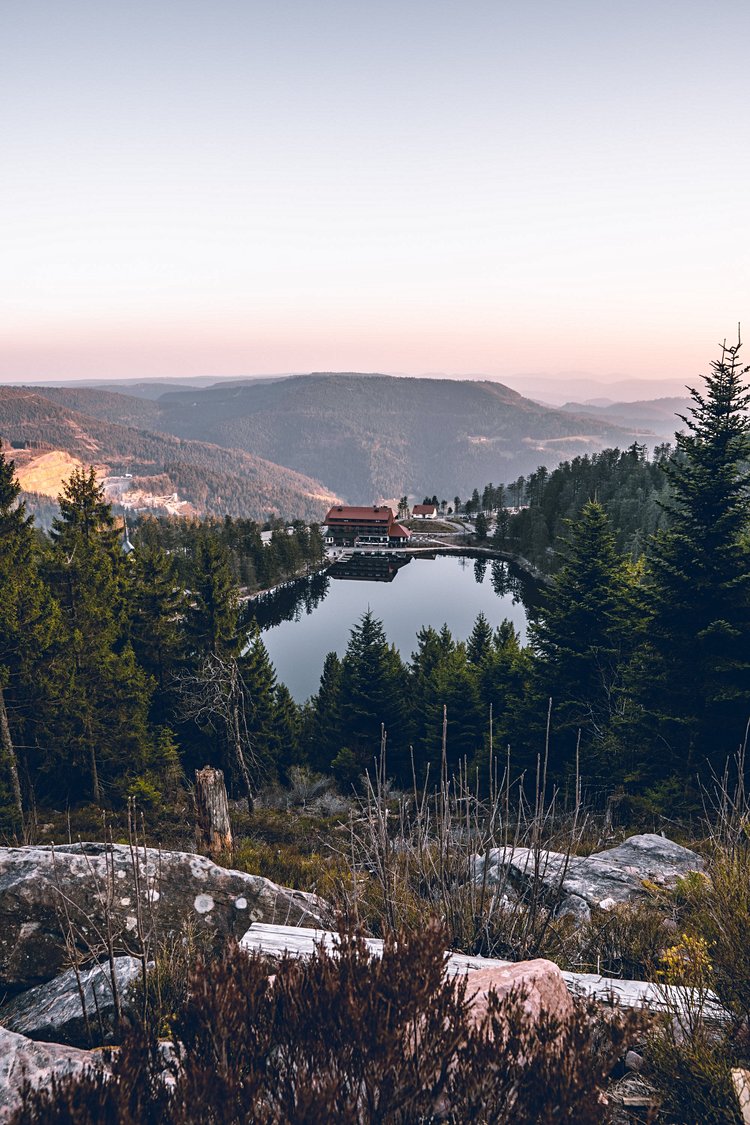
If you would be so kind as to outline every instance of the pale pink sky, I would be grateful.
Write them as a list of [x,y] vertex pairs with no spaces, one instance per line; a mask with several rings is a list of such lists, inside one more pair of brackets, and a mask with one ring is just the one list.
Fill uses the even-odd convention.
[[0,13],[0,380],[221,375],[313,370],[479,373],[501,378],[532,371],[694,379],[740,320],[750,321],[750,228],[746,195],[750,157],[743,141],[750,88],[746,58],[750,9],[745,3],[672,0],[603,5],[597,0],[541,0],[524,6],[505,0],[320,0],[315,6],[300,0],[115,0],[7,0]]

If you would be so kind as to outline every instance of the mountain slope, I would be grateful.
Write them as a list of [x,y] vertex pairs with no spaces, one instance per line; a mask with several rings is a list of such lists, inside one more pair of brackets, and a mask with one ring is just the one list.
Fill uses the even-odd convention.
[[581,417],[539,405],[500,383],[350,374],[315,374],[291,377],[268,384],[221,384],[199,391],[167,393],[159,399],[158,428],[186,438],[207,440],[251,452],[320,480],[350,501],[368,503],[381,496],[428,493],[447,497],[468,492],[485,481],[508,481],[543,464],[554,467],[560,460],[613,445],[627,446],[634,438],[629,430],[591,416]]
[[[55,388],[54,399],[32,388],[0,387],[0,433],[5,443],[41,443],[51,450],[61,451],[115,475],[132,474],[135,486],[154,484],[154,492],[173,491],[200,513],[264,518],[272,511],[289,518],[319,519],[339,497],[317,481],[246,452],[180,438],[122,424],[62,405],[65,400],[89,405],[112,418],[120,407],[119,398],[139,409],[138,400],[96,391],[88,400],[87,392]],[[133,418],[136,413],[123,411],[120,417]]]

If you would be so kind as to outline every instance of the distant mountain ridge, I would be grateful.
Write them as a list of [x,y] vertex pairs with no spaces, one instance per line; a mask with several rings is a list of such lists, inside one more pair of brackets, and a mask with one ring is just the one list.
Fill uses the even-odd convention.
[[579,416],[545,407],[498,382],[397,377],[374,374],[332,373],[290,377],[262,384],[217,384],[199,391],[170,391],[158,400],[159,416],[150,423],[162,430],[186,438],[207,440],[228,447],[243,449],[317,479],[353,503],[368,503],[382,496],[434,492],[446,497],[466,494],[483,482],[511,480],[544,464],[551,468],[564,459],[613,445],[627,446],[634,438],[629,429],[589,416]]
[[568,402],[561,409],[566,412],[580,416],[587,415],[633,429],[644,436],[651,434],[664,440],[671,440],[676,430],[683,427],[679,415],[684,415],[693,401],[688,396],[682,397],[669,397],[629,402],[613,402],[604,404]]
[[271,512],[289,518],[320,519],[339,496],[319,482],[244,451],[155,432],[159,414],[155,403],[107,392],[76,388],[38,388],[0,387],[0,436],[7,442],[40,442],[95,466],[105,466],[111,475],[131,473],[136,483],[154,484],[154,490],[163,492],[171,488],[200,514],[246,516],[263,519]]
[[[244,502],[255,512],[266,497],[278,497],[273,506],[290,514],[316,510],[316,497],[324,493],[354,503],[369,503],[387,496],[437,494],[442,498],[464,497],[488,481],[509,482],[543,464],[551,469],[563,460],[611,446],[627,447],[638,432],[618,419],[545,407],[499,382],[386,376],[373,373],[320,373],[274,379],[220,381],[210,386],[171,389],[154,400],[150,384],[140,397],[92,387],[17,388],[13,391],[45,399],[46,410],[73,411],[89,420],[75,423],[103,459],[108,446],[122,461],[144,459],[158,476],[158,466],[169,461],[173,480],[176,454],[208,475],[203,482],[187,469],[178,474],[201,509],[214,511],[229,496],[227,511],[237,513]],[[245,502],[238,480],[248,476],[265,479],[263,497],[252,489]],[[73,442],[68,422],[68,451],[80,455],[81,435]],[[234,483],[221,487],[209,474],[232,475]],[[253,473],[248,458],[263,463]]]

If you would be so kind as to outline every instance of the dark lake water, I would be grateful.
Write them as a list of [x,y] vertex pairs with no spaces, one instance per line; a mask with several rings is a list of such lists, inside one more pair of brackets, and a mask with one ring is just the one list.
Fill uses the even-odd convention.
[[256,599],[251,605],[279,679],[284,682],[299,703],[317,691],[325,655],[332,650],[343,656],[351,630],[368,608],[382,621],[389,641],[395,644],[406,661],[416,647],[416,633],[425,624],[439,629],[446,622],[456,639],[467,639],[478,613],[483,611],[493,628],[508,617],[524,638],[527,621],[526,605],[534,604],[534,589],[520,572],[506,562],[454,557],[414,558],[396,569],[385,561],[364,563],[369,573],[334,578],[331,573],[315,575]]

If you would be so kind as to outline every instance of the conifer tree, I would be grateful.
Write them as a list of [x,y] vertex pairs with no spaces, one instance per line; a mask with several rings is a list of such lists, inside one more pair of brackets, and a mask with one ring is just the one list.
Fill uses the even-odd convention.
[[347,746],[355,756],[360,772],[371,767],[373,760],[378,754],[381,738],[381,724],[385,724],[388,735],[388,753],[389,769],[399,773],[405,768],[407,739],[406,732],[405,672],[397,653],[388,645],[382,623],[368,610],[352,630],[342,669],[341,707],[342,727]]
[[631,627],[628,576],[624,561],[617,553],[607,517],[599,503],[588,501],[561,552],[564,560],[551,588],[545,594],[540,616],[528,631],[539,658],[538,677],[540,700],[552,696],[557,729],[582,730],[591,738],[601,739],[612,718],[620,675],[627,655]]
[[127,640],[126,619],[127,563],[123,556],[112,513],[93,471],[76,470],[64,487],[60,500],[61,515],[53,522],[52,547],[46,569],[62,610],[65,633],[65,660],[61,670],[60,730],[42,769],[56,788],[79,800],[87,794],[96,802],[123,795],[128,779],[148,764],[153,747],[147,719],[154,682],[137,665]]
[[223,659],[237,656],[242,647],[243,640],[240,629],[239,604],[237,583],[233,575],[228,551],[217,535],[203,529],[198,537],[193,561],[191,586],[192,602],[187,615],[186,628],[194,659],[213,653]]
[[530,650],[522,647],[519,636],[511,621],[505,619],[495,631],[490,652],[476,669],[478,691],[483,718],[488,724],[491,705],[493,724],[493,744],[496,753],[504,753],[507,746],[512,746],[514,771],[519,773],[533,765],[540,744],[533,742],[537,732],[533,714],[529,714],[530,708],[539,708],[532,691],[532,660]]
[[119,544],[119,533],[116,529],[110,505],[106,500],[103,486],[97,482],[96,473],[92,466],[87,470],[82,467],[74,470],[58,499],[61,516],[54,521],[52,536],[54,541],[75,546],[79,537],[87,545],[96,545],[97,549],[107,547],[114,552]]
[[177,670],[185,655],[184,627],[188,604],[186,596],[179,582],[175,560],[161,547],[142,544],[133,554],[129,598],[130,638],[139,663],[146,673],[153,677],[157,686],[155,701],[161,722],[165,719],[166,695],[171,674]]
[[277,682],[276,673],[257,626],[251,632],[247,647],[239,662],[246,693],[245,707],[248,732],[258,766],[269,776],[276,771],[280,755],[284,752],[283,734],[277,723],[278,715]]
[[460,642],[443,655],[434,668],[426,687],[427,692],[420,709],[422,717],[422,734],[417,747],[416,769],[423,775],[427,765],[433,778],[439,778],[442,761],[444,707],[447,718],[446,731],[446,762],[450,774],[457,771],[460,761],[473,759],[483,739],[481,708],[474,671],[467,659],[466,646]]
[[274,739],[276,746],[276,766],[279,772],[285,776],[290,766],[299,764],[300,754],[301,712],[286,685],[279,682],[276,687],[275,698]]
[[648,643],[644,657],[640,696],[672,755],[672,765],[686,777],[707,758],[718,771],[742,742],[750,713],[750,473],[747,462],[750,457],[750,390],[745,379],[750,368],[740,365],[740,342],[732,347],[723,346],[719,359],[713,362],[703,392],[691,389],[692,407],[683,420],[687,431],[676,434],[676,454],[664,464],[669,480],[669,528],[657,536],[648,559],[651,616],[648,629]]
[[477,617],[467,644],[467,656],[470,664],[479,666],[485,662],[492,653],[493,635],[491,627],[484,613],[480,612]]
[[315,770],[328,771],[333,760],[343,745],[341,719],[341,696],[342,664],[336,652],[329,652],[325,658],[318,692],[312,701],[312,713],[306,733],[307,755],[310,764]]

